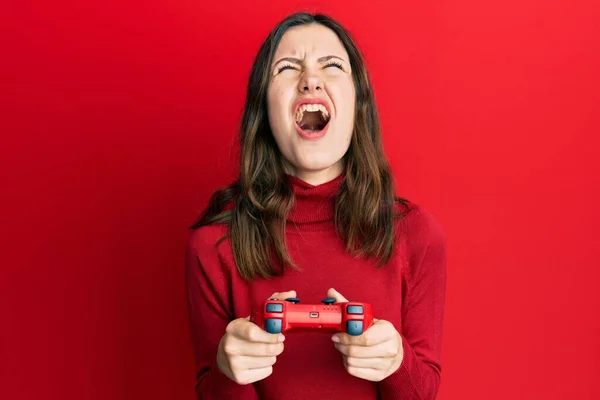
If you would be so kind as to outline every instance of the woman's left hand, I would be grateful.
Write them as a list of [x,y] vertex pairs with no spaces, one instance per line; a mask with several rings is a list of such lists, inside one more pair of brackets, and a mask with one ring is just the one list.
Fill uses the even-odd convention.
[[[403,349],[401,335],[389,321],[374,319],[374,324],[362,334],[358,336],[352,336],[345,333],[337,333],[332,336],[335,346],[343,355],[344,366],[348,373],[359,378],[377,382],[382,380],[398,370],[403,360]],[[348,301],[338,292],[333,289],[328,289],[328,297],[336,298],[336,302],[344,302]]]

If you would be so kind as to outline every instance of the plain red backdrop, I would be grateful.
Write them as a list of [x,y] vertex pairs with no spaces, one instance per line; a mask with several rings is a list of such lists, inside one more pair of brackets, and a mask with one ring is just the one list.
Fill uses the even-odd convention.
[[399,194],[425,206],[444,224],[449,240],[449,273],[441,400],[570,399],[600,399],[600,322],[599,269],[600,83],[600,12],[596,2],[515,0],[496,1],[310,2],[156,0],[112,2],[50,2],[18,1],[5,4],[0,15],[0,181],[2,208],[0,298],[0,398],[9,400],[48,399],[192,399],[194,380],[184,295],[183,260],[187,229],[215,188],[229,182],[235,173],[233,144],[242,107],[247,76],[256,51],[272,26],[287,14],[302,9],[328,12],[348,27],[365,53],[380,107],[386,151],[393,165]]

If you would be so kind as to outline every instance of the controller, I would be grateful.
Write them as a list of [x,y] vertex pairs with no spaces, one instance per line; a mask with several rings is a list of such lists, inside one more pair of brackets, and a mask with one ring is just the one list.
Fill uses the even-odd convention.
[[252,314],[251,320],[267,332],[275,334],[288,331],[317,329],[329,332],[344,332],[354,336],[360,335],[370,327],[373,323],[372,308],[370,304],[359,302],[346,302],[336,303],[334,298],[323,299],[320,304],[300,304],[299,298],[289,298],[282,300],[271,298],[264,303],[262,309],[255,310]]

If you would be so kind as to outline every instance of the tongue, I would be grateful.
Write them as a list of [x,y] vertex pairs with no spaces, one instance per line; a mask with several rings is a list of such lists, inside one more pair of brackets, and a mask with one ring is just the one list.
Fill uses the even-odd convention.
[[304,124],[299,127],[304,131],[312,133],[313,132],[317,132],[322,130],[322,128],[320,128],[316,129],[311,126]]
[[326,124],[322,121],[321,117],[320,112],[308,112],[307,110],[304,114],[302,119],[299,124],[300,128],[305,131],[310,132],[314,132],[322,130]]

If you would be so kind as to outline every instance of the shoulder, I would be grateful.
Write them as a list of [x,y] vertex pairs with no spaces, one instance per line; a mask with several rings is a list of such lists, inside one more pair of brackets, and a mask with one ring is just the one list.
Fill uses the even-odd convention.
[[428,210],[424,207],[409,200],[404,199],[396,202],[396,212],[399,216],[399,228],[405,232],[402,233],[409,233],[416,236],[423,236],[433,238],[445,238],[446,236],[444,229],[439,220]]
[[440,221],[428,210],[424,207],[411,201],[402,199],[404,200],[396,202],[396,211],[399,216],[396,222],[395,230],[397,237],[397,242],[409,252],[414,257],[422,258],[430,248],[439,249],[445,249],[446,245],[446,233]]
[[186,280],[190,286],[199,285],[205,289],[208,284],[214,291],[225,295],[227,292],[228,283],[231,279],[233,271],[229,244],[229,240],[226,236],[227,232],[227,227],[222,224],[211,224],[194,229],[190,233],[187,245],[185,260],[185,270]]
[[217,256],[219,252],[219,248],[228,240],[228,227],[224,224],[211,224],[192,229],[188,237],[187,248],[188,252],[196,255],[200,257],[206,257]]

